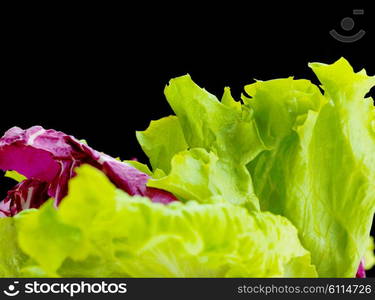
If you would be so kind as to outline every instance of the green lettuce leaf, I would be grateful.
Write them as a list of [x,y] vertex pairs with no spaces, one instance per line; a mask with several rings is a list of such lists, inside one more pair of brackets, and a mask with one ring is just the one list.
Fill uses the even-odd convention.
[[374,209],[375,156],[370,154],[375,152],[375,115],[372,100],[364,96],[374,84],[375,78],[367,76],[364,70],[355,74],[346,59],[341,59],[332,65],[310,64],[322,83],[323,95],[317,86],[306,80],[296,80],[289,78],[266,81],[258,81],[244,88],[248,96],[242,96],[243,105],[231,96],[229,88],[225,88],[221,103],[217,98],[195,84],[188,75],[173,79],[165,90],[166,97],[176,115],[188,148],[179,152],[170,150],[171,168],[169,173],[149,181],[148,185],[170,191],[184,200],[195,199],[201,203],[213,203],[223,201],[246,206],[250,210],[257,210],[259,200],[261,209],[288,217],[297,228],[303,245],[310,250],[320,276],[351,277],[355,275],[360,259],[364,254]]
[[4,176],[12,179],[18,182],[20,182],[28,178],[25,177],[25,176],[15,171],[6,171]]
[[195,200],[201,203],[212,203],[224,201],[239,205],[250,205],[249,209],[252,209],[251,203],[257,203],[258,200],[252,190],[252,181],[246,168],[226,163],[221,160],[212,152],[208,152],[202,148],[194,148],[189,150],[183,151],[175,155],[172,160],[172,170],[167,176],[156,179],[153,179],[148,182],[148,186],[163,189],[171,192],[182,200]]
[[125,160],[122,162],[126,163],[131,166],[146,174],[150,176],[153,176],[153,173],[146,164],[140,163],[139,161],[133,160]]
[[[183,200],[196,200],[200,202],[212,202],[224,199],[229,202],[245,206],[251,210],[259,210],[259,202],[253,191],[251,177],[245,165],[266,147],[260,138],[250,109],[235,101],[231,95],[229,88],[225,89],[221,102],[214,96],[198,86],[187,75],[173,79],[165,89],[165,94],[167,99],[177,116],[162,119],[151,123],[150,127],[145,132],[138,132],[137,136],[145,152],[149,157],[152,165],[165,171],[166,176],[157,176],[157,180],[150,180],[147,186],[156,187],[173,192]],[[176,135],[175,139],[170,138],[171,134]],[[155,163],[160,160],[160,164]]]
[[259,136],[255,123],[252,117],[252,111],[246,107],[233,104],[235,102],[231,96],[229,89],[226,89],[223,97],[224,103],[220,102],[216,97],[205,90],[201,88],[192,81],[189,75],[185,75],[171,80],[165,90],[165,94],[168,102],[177,116],[187,143],[190,148],[203,148],[208,151],[212,151],[222,160],[235,162],[239,165],[245,165],[255,157],[264,147],[263,143]]
[[0,278],[7,277],[19,277],[21,274],[21,266],[26,262],[27,258],[20,249],[17,243],[16,237],[17,233],[14,220],[14,219],[9,217],[7,218],[0,218]]
[[251,108],[253,112],[253,116],[256,123],[259,134],[267,148],[268,151],[278,147],[278,143],[287,136],[301,124],[306,118],[309,111],[312,110],[317,111],[325,100],[321,94],[319,88],[307,80],[295,80],[291,78],[269,80],[271,81],[258,81],[250,85],[245,86],[245,92],[253,98],[248,98],[243,95],[242,99],[246,105],[244,106]]
[[176,116],[169,116],[156,121],[152,121],[146,131],[140,131],[136,132],[137,139],[146,155],[149,157],[151,165],[154,170],[158,168],[163,170],[166,174],[170,171],[171,165],[171,160],[174,154],[187,149],[187,145],[178,120]]
[[245,104],[253,108],[260,135],[269,149],[265,150],[248,165],[253,179],[254,188],[262,209],[286,216],[297,227],[302,244],[311,252],[313,262],[316,266],[320,277],[354,277],[360,260],[365,251],[375,207],[375,113],[372,100],[364,96],[375,83],[375,77],[370,77],[363,71],[356,74],[344,58],[331,65],[309,64],[323,85],[324,97],[317,95],[316,89],[307,83],[300,84],[290,79],[256,83],[244,89],[252,96]]
[[310,254],[300,244],[295,227],[285,218],[266,212],[249,212],[245,209],[228,203],[202,204],[192,201],[185,203],[177,202],[167,205],[152,203],[148,198],[132,197],[115,188],[102,172],[88,165],[84,165],[77,170],[77,176],[69,182],[69,194],[56,210],[52,201],[45,203],[40,209],[26,211],[15,217],[18,245],[29,258],[22,268],[22,276],[32,276],[101,277],[105,276],[166,277],[286,277],[316,277],[316,272],[310,261]]

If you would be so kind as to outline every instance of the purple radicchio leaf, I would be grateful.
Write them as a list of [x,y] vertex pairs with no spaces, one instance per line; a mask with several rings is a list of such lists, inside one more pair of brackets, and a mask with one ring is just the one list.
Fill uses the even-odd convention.
[[133,167],[101,152],[95,150],[71,136],[51,129],[47,130],[38,125],[25,130],[18,127],[10,128],[0,140],[0,170],[15,170],[29,179],[22,182],[8,192],[8,196],[0,204],[0,215],[13,215],[26,208],[39,207],[47,198],[52,197],[56,200],[56,205],[66,196],[67,192],[69,179],[75,175],[74,169],[83,164],[89,164],[103,171],[116,186],[131,195],[138,195],[148,197],[153,201],[167,204],[178,199],[169,192],[145,186],[150,176]]
[[361,259],[356,275],[356,278],[365,278],[366,276],[365,268],[365,264],[364,259]]
[[12,189],[8,191],[7,196],[0,204],[0,215],[1,213],[5,216],[12,216],[25,209],[30,208],[37,208],[45,202],[49,198],[48,193],[48,183],[40,181],[36,179],[28,179],[23,181],[18,184]]

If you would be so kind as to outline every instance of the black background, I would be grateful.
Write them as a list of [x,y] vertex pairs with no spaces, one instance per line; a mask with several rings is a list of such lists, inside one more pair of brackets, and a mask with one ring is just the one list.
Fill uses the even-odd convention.
[[[56,129],[86,140],[94,148],[123,159],[136,157],[145,163],[146,159],[135,139],[135,131],[145,129],[150,121],[172,113],[163,95],[163,89],[170,78],[189,73],[195,82],[220,97],[225,86],[231,86],[234,97],[238,99],[244,85],[252,82],[254,78],[265,80],[280,77],[293,76],[317,81],[307,66],[308,62],[316,61],[330,63],[344,55],[357,70],[365,67],[369,74],[375,74],[374,49],[375,28],[374,23],[375,11],[358,4],[330,8],[316,4],[303,4],[291,7],[276,7],[267,2],[254,6],[226,5],[221,7],[217,4],[207,9],[195,4],[182,2],[172,7],[152,7],[144,2],[138,7],[98,7],[73,8],[61,13],[61,9],[52,8],[46,13],[32,14],[25,18],[16,11],[3,28],[1,70],[3,76],[1,92],[2,103],[0,127],[1,133],[13,126],[28,127],[35,125]],[[362,28],[368,32],[363,39],[351,44],[340,43],[327,34],[332,28],[345,35],[339,23],[343,17],[354,17],[355,26],[350,35]],[[365,8],[365,16],[352,16],[353,8]],[[11,182],[1,180],[2,197]]]

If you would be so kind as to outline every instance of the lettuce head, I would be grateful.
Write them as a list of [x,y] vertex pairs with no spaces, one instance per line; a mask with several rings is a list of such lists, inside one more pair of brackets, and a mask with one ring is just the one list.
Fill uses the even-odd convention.
[[137,161],[121,161],[91,148],[87,144],[61,132],[36,126],[24,130],[13,126],[0,140],[0,168],[17,182],[0,204],[0,276],[5,277],[304,277],[365,277],[365,271],[374,265],[373,242],[370,231],[375,209],[375,112],[373,101],[367,94],[375,84],[375,77],[368,76],[365,71],[355,72],[348,62],[343,58],[330,65],[315,63],[308,64],[320,82],[319,86],[308,80],[289,78],[261,81],[246,85],[240,101],[234,99],[226,87],[220,100],[193,82],[189,75],[173,78],[165,88],[165,96],[175,114],[151,122],[147,129],[136,133],[137,139],[149,159],[150,167]]

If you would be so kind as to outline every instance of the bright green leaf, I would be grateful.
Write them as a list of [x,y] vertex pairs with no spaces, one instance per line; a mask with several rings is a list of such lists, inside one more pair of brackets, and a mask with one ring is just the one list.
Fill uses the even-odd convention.
[[[325,277],[354,277],[361,258],[364,254],[375,208],[375,137],[372,125],[375,119],[375,113],[371,99],[363,98],[375,81],[375,77],[368,77],[364,72],[354,73],[347,60],[341,59],[332,65],[314,64],[310,65],[321,81],[325,92],[324,99],[319,102],[319,97],[312,93],[310,102],[307,92],[295,91],[296,85],[286,81],[271,81],[267,83],[258,83],[261,93],[253,93],[251,104],[254,109],[260,134],[271,148],[263,152],[249,164],[255,191],[260,201],[261,208],[288,217],[297,228],[303,245],[311,252],[313,262],[317,267],[319,275]],[[295,118],[296,112],[308,113],[300,122]],[[308,87],[307,91],[314,90]]]
[[28,178],[25,177],[25,176],[15,171],[6,171],[4,176],[15,180],[15,181],[20,182]]
[[156,121],[151,121],[150,126],[144,131],[139,131],[136,133],[137,139],[143,150],[148,156],[150,158],[150,162],[154,170],[158,168],[167,173],[170,171],[171,164],[171,160],[174,154],[187,149],[187,145],[178,120],[176,116],[169,116]]

